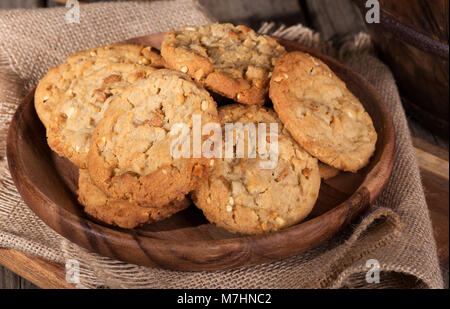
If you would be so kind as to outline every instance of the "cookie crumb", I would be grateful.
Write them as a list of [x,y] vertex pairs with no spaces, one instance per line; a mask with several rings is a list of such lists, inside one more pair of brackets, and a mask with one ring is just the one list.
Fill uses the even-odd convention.
[[117,74],[112,74],[110,75],[103,80],[103,84],[106,85],[117,82],[120,82],[122,78],[121,75]]
[[267,224],[268,223],[265,222],[261,223],[261,228],[264,232],[268,230],[267,225]]
[[279,226],[283,226],[285,223],[285,219],[284,221],[281,217],[277,217],[275,220],[275,221]]
[[204,167],[200,165],[197,164],[194,168],[192,173],[194,173],[192,174],[198,177],[201,177],[202,176],[204,171]]
[[276,82],[281,82],[283,79],[284,78],[280,75],[277,76],[273,78],[275,79],[272,79]]
[[302,174],[306,177],[308,177],[306,178],[310,177],[311,173],[311,170],[308,168],[306,168],[302,170]]
[[204,112],[208,107],[208,103],[205,99],[204,102],[203,100],[201,104],[201,108]]
[[106,145],[106,136],[103,136],[100,141],[101,141],[101,144],[99,145],[103,146]]
[[278,176],[275,180],[277,182],[279,182],[286,178],[289,172],[288,168],[287,167],[283,169],[283,170]]
[[176,95],[176,102],[180,104],[183,104],[185,102],[186,96],[185,98],[184,94],[180,93]]
[[356,118],[355,115],[355,113],[351,110],[347,110],[347,116],[352,119]]

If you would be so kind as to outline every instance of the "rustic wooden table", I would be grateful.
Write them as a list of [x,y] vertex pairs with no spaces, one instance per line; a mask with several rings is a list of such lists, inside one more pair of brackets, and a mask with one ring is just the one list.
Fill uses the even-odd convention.
[[[263,21],[273,21],[289,25],[301,23],[311,27],[321,33],[324,39],[332,40],[334,44],[338,46],[348,38],[366,29],[364,22],[360,13],[350,0],[250,0],[199,0],[220,21],[227,21],[246,24],[257,29]],[[449,141],[432,134],[417,123],[413,114],[408,116],[417,158],[420,168],[434,230],[442,271],[448,287],[449,264]],[[49,262],[45,260],[13,250],[0,249],[0,269],[0,288],[74,288],[65,279],[65,270],[64,265]],[[21,7],[26,8],[61,5],[65,0],[8,0],[0,2],[0,9]]]

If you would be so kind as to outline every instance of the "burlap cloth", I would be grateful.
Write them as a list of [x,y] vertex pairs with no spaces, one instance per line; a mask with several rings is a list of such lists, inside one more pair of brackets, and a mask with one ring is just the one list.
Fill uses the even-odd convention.
[[[275,34],[333,53],[367,78],[379,92],[391,111],[396,129],[396,158],[393,174],[386,189],[360,220],[317,248],[296,256],[281,261],[238,270],[211,272],[182,272],[141,267],[120,262],[91,253],[66,240],[45,225],[22,201],[10,177],[5,156],[5,138],[9,122],[17,106],[26,93],[31,89],[50,67],[62,62],[67,55],[78,50],[146,34],[165,31],[186,24],[196,25],[208,23],[213,19],[196,1],[185,0],[173,2],[121,3],[101,3],[81,6],[80,24],[65,24],[66,8],[0,11],[0,247],[12,248],[63,264],[68,259],[77,259],[81,264],[81,281],[77,287],[172,288],[318,288],[322,287],[381,288],[395,287],[408,288],[439,288],[443,287],[429,215],[405,117],[394,80],[388,68],[367,51],[369,39],[364,33],[348,43],[339,51],[333,51],[329,44],[321,42],[319,35],[300,25],[286,29],[278,29]],[[365,278],[368,269],[365,262],[370,259],[376,259],[381,265],[380,284],[368,284]],[[272,24],[265,24],[259,31],[266,33],[275,33]]]

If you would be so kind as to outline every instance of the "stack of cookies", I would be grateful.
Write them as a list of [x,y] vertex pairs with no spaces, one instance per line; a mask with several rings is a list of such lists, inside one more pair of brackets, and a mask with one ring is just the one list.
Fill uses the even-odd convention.
[[[298,223],[308,215],[316,203],[322,178],[334,177],[340,171],[355,172],[367,165],[374,152],[377,136],[370,117],[358,100],[323,62],[307,54],[296,52],[289,53],[272,38],[258,34],[246,27],[218,23],[199,27],[186,27],[166,33],[160,53],[150,47],[127,44],[117,44],[90,49],[68,57],[67,62],[50,70],[40,82],[35,92],[35,109],[47,131],[48,145],[59,155],[67,158],[79,168],[78,198],[88,215],[105,223],[131,229],[141,225],[165,219],[191,205],[189,195],[209,221],[234,233],[255,234],[276,231]],[[181,148],[180,139],[195,147],[195,119],[201,119],[201,124],[215,123],[218,130],[226,131],[229,122],[255,126],[276,124],[276,130],[265,137],[268,145],[277,140],[276,160],[267,155],[251,155],[250,130],[243,139],[244,149],[248,149],[243,156],[212,156],[207,154],[221,153],[227,142],[235,150],[240,147],[238,133],[228,142],[222,135],[211,144],[214,132],[203,129],[197,142],[210,151],[189,146],[183,156],[172,155]],[[231,104],[215,103],[220,96],[235,101]],[[265,147],[258,143],[254,148],[257,153]],[[270,168],[260,168],[272,159]]]

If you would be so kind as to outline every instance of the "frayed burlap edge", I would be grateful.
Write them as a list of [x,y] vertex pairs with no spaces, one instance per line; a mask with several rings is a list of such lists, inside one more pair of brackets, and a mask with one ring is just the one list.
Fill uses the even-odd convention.
[[16,109],[18,104],[20,103],[19,100],[15,98],[17,93],[24,95],[23,93],[24,89],[22,81],[14,71],[9,58],[0,49],[0,98],[4,98],[0,106],[0,161],[5,159],[6,155],[6,140],[9,124]]
[[264,22],[257,32],[263,34],[267,34],[279,37],[288,40],[294,41],[327,54],[340,60],[345,60],[348,56],[353,56],[357,53],[374,53],[373,45],[369,34],[362,32],[354,36],[353,39],[343,43],[338,49],[335,48],[331,41],[325,41],[321,39],[321,35],[313,30],[301,24],[288,27],[284,25],[279,26],[276,29],[276,23],[272,22]]

